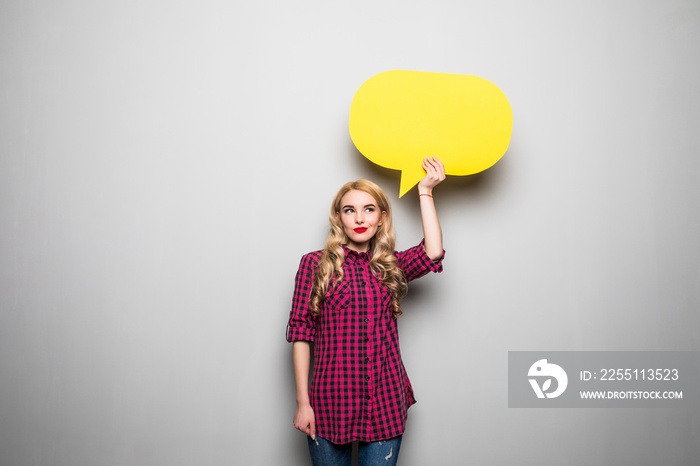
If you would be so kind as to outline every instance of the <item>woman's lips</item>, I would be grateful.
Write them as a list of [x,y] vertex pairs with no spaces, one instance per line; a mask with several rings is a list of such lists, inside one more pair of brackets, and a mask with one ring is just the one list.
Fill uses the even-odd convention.
[[354,231],[358,233],[363,233],[368,230],[367,229],[366,227],[359,227],[354,229]]

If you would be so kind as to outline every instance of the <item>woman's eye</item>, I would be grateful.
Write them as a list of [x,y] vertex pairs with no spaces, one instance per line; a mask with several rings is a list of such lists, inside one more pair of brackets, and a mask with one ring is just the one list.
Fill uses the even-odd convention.
[[368,212],[374,212],[375,209],[371,207],[369,207],[365,210]]
[[344,213],[349,214],[354,212],[354,210],[349,208],[348,208],[344,210]]

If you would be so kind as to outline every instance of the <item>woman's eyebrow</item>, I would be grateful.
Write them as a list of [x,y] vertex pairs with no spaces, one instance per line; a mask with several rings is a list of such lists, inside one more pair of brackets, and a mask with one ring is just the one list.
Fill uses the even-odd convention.
[[[345,205],[340,209],[344,209],[349,208],[355,209],[355,206],[351,205]],[[371,207],[375,207],[376,209],[376,205],[374,204],[368,204],[364,206],[364,208]]]

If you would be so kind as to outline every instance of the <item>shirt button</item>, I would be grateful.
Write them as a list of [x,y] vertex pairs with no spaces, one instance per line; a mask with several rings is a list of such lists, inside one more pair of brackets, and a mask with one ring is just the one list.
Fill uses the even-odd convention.
[[367,342],[369,342],[369,338],[367,336],[364,341]]
[[366,357],[365,360],[365,362],[369,362],[370,358],[368,357]]
[[369,322],[369,318],[365,318],[364,320],[365,322]]
[[369,380],[370,378],[370,376],[368,375],[364,377],[366,378],[364,379]]
[[371,398],[370,394],[369,396],[368,394],[366,397],[367,400],[370,400]]

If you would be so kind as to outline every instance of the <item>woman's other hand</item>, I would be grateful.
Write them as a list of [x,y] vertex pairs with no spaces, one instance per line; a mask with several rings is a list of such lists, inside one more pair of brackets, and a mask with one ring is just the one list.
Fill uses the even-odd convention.
[[315,416],[313,410],[309,404],[300,404],[297,408],[293,421],[294,427],[309,436],[315,441]]

